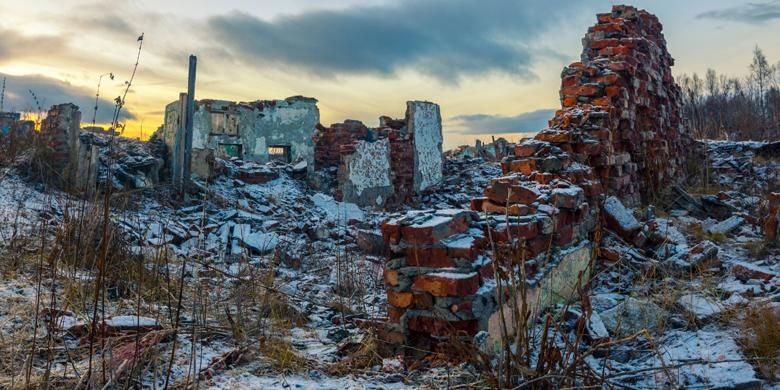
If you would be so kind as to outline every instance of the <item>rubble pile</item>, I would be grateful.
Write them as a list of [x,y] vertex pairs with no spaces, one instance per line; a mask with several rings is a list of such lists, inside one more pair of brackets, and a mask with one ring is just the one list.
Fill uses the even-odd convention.
[[765,192],[780,183],[780,142],[742,142],[709,140],[702,141],[703,145],[702,149],[706,150],[706,155],[701,156],[709,161],[708,180],[718,185],[728,187],[738,187],[747,192],[751,190],[759,190]]
[[388,312],[389,322],[385,339],[399,345],[412,345],[429,351],[436,347],[438,340],[456,335],[472,336],[487,326],[487,319],[496,308],[495,287],[491,260],[484,252],[487,241],[476,213],[466,210],[446,209],[434,211],[411,211],[388,220],[381,225],[382,236],[390,245],[391,255],[385,264],[384,279],[387,290]]

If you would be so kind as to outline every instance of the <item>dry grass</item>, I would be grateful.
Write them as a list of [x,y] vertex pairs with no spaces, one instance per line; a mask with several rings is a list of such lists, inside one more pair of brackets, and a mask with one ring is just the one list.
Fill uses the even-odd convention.
[[748,308],[741,317],[736,320],[738,328],[742,330],[742,334],[739,340],[746,355],[751,358],[755,358],[757,368],[760,375],[767,380],[774,382],[780,366],[780,308],[767,305],[757,305]]
[[759,374],[766,379],[772,381],[776,380],[780,367],[780,306],[773,307],[767,304],[749,306],[742,316],[738,317],[734,322],[742,331],[739,340],[742,345],[743,352],[751,358],[755,358]]

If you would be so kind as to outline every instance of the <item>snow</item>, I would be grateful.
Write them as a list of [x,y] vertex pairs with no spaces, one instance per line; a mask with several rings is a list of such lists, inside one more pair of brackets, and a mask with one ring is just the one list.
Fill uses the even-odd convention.
[[728,234],[735,230],[738,227],[745,222],[744,218],[735,215],[708,228],[708,231],[711,233]]
[[379,383],[375,381],[353,377],[333,378],[324,377],[319,374],[305,376],[298,374],[287,376],[283,375],[265,376],[259,377],[247,372],[234,375],[223,375],[212,381],[211,389],[252,390],[256,389],[315,390],[392,390],[409,388],[401,381],[393,383]]
[[143,327],[156,327],[160,325],[158,321],[154,319],[146,317],[132,316],[127,315],[125,316],[116,316],[106,320],[105,321],[106,326],[110,327],[119,328],[133,328],[138,326]]
[[720,303],[713,299],[696,293],[690,293],[682,296],[678,299],[678,303],[685,309],[692,314],[699,320],[704,320],[723,311],[724,307]]
[[607,214],[613,216],[622,229],[628,231],[635,230],[640,228],[640,224],[630,211],[623,205],[617,197],[612,196],[606,199],[604,203],[604,209]]
[[[751,385],[755,386],[760,383],[752,366],[745,361],[745,357],[739,352],[739,348],[734,339],[723,332],[704,330],[694,332],[672,331],[663,339],[660,349],[662,354],[660,358],[656,356],[639,363],[635,368],[648,367],[674,366],[680,363],[689,363],[679,368],[670,368],[672,376],[679,385],[686,386],[703,385],[707,387],[728,388],[745,388]],[[657,370],[636,384],[639,388],[649,388],[666,387],[668,383],[668,378],[663,370]]]
[[365,218],[365,214],[356,204],[336,201],[331,196],[320,193],[318,193],[310,197],[314,204],[325,212],[329,221],[337,224],[352,221],[363,221]]
[[429,273],[428,276],[441,278],[454,279],[467,279],[475,277],[478,274],[475,272],[467,273],[445,272],[436,272],[434,273]]

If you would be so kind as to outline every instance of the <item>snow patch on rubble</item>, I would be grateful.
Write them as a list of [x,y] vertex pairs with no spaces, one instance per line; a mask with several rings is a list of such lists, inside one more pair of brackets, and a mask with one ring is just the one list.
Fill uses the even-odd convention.
[[314,204],[325,212],[328,220],[334,223],[340,223],[352,221],[361,221],[365,219],[365,214],[356,204],[336,201],[333,197],[322,193],[318,193],[310,197]]
[[[691,363],[678,368],[671,368],[673,376],[679,384],[686,386],[706,385],[707,387],[728,388],[747,388],[751,385],[757,386],[761,383],[751,365],[745,361],[745,357],[739,352],[739,348],[734,339],[723,332],[701,330],[696,332],[673,331],[667,334],[660,349],[662,353],[663,363],[659,357],[653,357],[636,365],[634,369],[645,367],[659,367],[663,364],[673,366],[682,363]],[[668,378],[664,370],[658,370],[638,383],[636,387],[645,388],[668,385]]]

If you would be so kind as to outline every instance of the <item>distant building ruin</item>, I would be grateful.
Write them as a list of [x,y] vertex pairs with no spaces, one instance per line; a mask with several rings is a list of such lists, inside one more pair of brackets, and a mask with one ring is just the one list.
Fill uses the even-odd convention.
[[[280,100],[260,100],[252,102],[236,102],[206,99],[196,101],[193,122],[192,161],[192,176],[206,180],[214,174],[214,158],[230,159],[234,157],[246,160],[264,163],[273,160],[280,160],[288,163],[306,161],[310,171],[314,164],[314,149],[312,137],[319,122],[319,112],[316,99],[298,96]],[[166,105],[162,137],[167,145],[173,150],[175,145],[183,139],[184,124],[182,119],[186,101],[186,94],[181,94],[179,100]],[[182,164],[175,154],[171,160],[171,165]]]
[[[116,189],[137,189],[154,187],[159,181],[159,175],[163,160],[147,152],[140,142],[115,137],[115,131],[91,131],[87,129],[81,129],[81,113],[78,106],[70,103],[51,106],[46,118],[42,121],[40,135],[47,148],[43,156],[52,174],[51,181],[69,192],[90,195],[94,194],[99,185],[111,186]],[[109,142],[120,142],[125,145],[121,148],[117,148],[108,156]],[[136,147],[127,147],[132,143]]]
[[343,123],[333,124],[330,128],[319,127],[315,137],[315,167],[320,182],[317,186],[333,188],[337,199],[365,206],[382,208],[389,204],[398,204],[409,200],[415,195],[420,194],[441,182],[443,169],[441,116],[439,106],[435,103],[420,101],[408,101],[405,119],[393,119],[381,116],[379,128],[369,128],[359,121],[349,120]]
[[12,129],[19,120],[20,122],[20,114],[15,112],[0,112],[0,134],[6,135],[10,133]]

